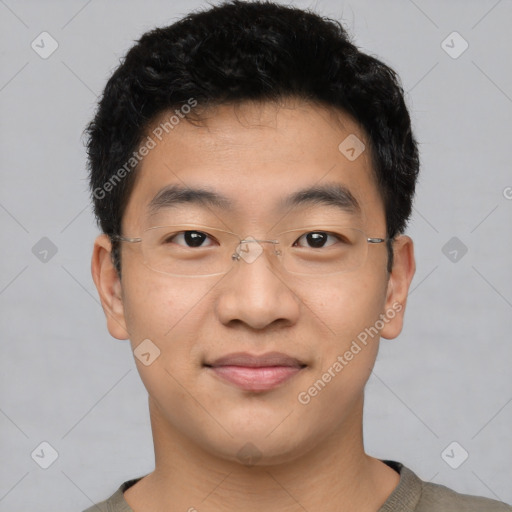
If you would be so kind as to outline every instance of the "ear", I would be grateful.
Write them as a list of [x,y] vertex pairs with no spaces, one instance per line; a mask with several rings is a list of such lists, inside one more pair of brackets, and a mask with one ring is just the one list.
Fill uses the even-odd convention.
[[401,235],[394,240],[393,245],[393,267],[388,281],[384,315],[386,316],[387,321],[380,333],[381,337],[388,339],[396,338],[400,333],[402,329],[406,303],[410,285],[415,273],[416,267],[415,263],[413,242],[411,238],[405,235]]
[[95,240],[91,263],[91,271],[93,279],[99,294],[103,310],[107,320],[107,327],[111,335],[115,338],[122,340],[129,339],[129,334],[126,326],[122,296],[122,291],[121,282],[116,270],[112,262],[111,255],[112,248],[110,239],[107,235],[103,234],[98,236]]

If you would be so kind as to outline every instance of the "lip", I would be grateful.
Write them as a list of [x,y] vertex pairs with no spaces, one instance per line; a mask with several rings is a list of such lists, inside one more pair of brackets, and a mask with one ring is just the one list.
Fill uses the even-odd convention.
[[211,371],[218,377],[247,391],[267,391],[276,388],[290,379],[306,367],[306,364],[299,360],[279,352],[264,353],[266,354],[256,355],[245,353],[233,353],[219,358],[210,363],[205,363],[205,367]]
[[228,366],[239,366],[255,368],[279,366],[284,367],[295,367],[299,368],[306,365],[303,362],[296,358],[292,357],[280,352],[268,352],[260,355],[256,355],[245,352],[235,352],[216,359],[212,362],[204,365],[213,367]]

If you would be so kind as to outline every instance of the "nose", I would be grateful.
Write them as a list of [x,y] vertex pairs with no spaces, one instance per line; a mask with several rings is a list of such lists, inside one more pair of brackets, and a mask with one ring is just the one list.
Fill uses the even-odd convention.
[[251,237],[246,237],[246,242],[239,245],[233,255],[233,266],[222,281],[216,304],[216,313],[221,322],[226,325],[234,323],[243,323],[252,328],[259,330],[264,329],[274,323],[291,325],[297,322],[300,312],[300,300],[290,283],[285,273],[281,269],[273,252],[279,249],[272,243],[260,243]]

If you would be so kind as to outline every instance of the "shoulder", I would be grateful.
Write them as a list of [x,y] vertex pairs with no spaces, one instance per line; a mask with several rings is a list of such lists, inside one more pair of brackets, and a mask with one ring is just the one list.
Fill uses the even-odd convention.
[[512,512],[512,506],[496,500],[477,496],[459,493],[442,485],[424,482],[422,482],[422,492],[417,512],[443,511],[464,512]]
[[132,508],[128,504],[124,498],[124,492],[144,477],[142,476],[123,482],[114,494],[104,501],[95,504],[83,511],[84,512],[133,512]]
[[397,471],[400,475],[400,482],[384,506],[379,512],[403,511],[426,512],[512,512],[512,506],[502,502],[487,498],[459,493],[443,485],[423,481],[411,470],[399,462],[391,461],[382,461]]

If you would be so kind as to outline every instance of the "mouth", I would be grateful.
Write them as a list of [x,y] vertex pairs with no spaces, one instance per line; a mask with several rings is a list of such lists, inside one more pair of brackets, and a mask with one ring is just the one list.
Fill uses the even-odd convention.
[[210,363],[204,363],[204,367],[215,376],[246,391],[261,392],[273,389],[283,384],[307,367],[305,363],[297,359],[278,352],[272,352],[260,355],[254,355],[246,353],[232,353],[217,359]]

